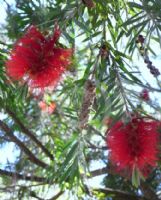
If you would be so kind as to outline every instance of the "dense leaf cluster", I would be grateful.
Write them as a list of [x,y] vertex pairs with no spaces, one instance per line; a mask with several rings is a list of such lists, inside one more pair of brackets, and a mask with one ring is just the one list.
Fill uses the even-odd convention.
[[[105,143],[108,118],[112,118],[114,123],[122,118],[127,122],[130,113],[135,112],[142,116],[159,120],[161,109],[159,102],[161,87],[160,76],[155,77],[147,70],[142,51],[136,43],[138,36],[143,35],[145,39],[144,49],[157,68],[161,43],[161,4],[160,0],[141,0],[135,1],[117,0],[94,0],[89,2],[84,0],[15,0],[15,5],[6,2],[6,9],[7,15],[6,22],[3,26],[3,38],[0,42],[0,142],[2,149],[14,143],[15,151],[13,152],[14,162],[8,161],[0,167],[1,183],[0,199],[29,199],[52,200],[56,199],[109,200],[155,200],[159,199],[161,173],[159,164],[146,181],[141,184],[139,189],[132,186],[131,181],[116,174],[111,167],[107,157],[108,149]],[[32,91],[24,84],[12,81],[6,74],[5,63],[14,44],[25,32],[28,26],[32,24],[37,26],[47,36],[53,29],[55,21],[59,23],[62,33],[59,46],[66,46],[74,49],[72,64],[58,86],[53,89],[46,89],[43,95],[37,90]],[[43,100],[48,103],[52,101],[56,102],[56,109],[51,115],[41,112],[38,103]],[[144,102],[139,92],[146,88],[150,94],[150,100]],[[88,82],[93,82],[93,91],[86,87]],[[101,176],[101,184],[97,187],[98,183],[95,178]]]

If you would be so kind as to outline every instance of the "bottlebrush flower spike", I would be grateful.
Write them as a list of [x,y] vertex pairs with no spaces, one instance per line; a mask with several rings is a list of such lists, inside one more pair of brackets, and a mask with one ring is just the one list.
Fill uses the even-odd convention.
[[6,69],[9,76],[14,80],[24,80],[33,88],[40,88],[42,89],[48,86],[56,85],[67,68],[71,63],[72,49],[67,49],[61,48],[56,46],[56,43],[60,36],[60,29],[56,23],[55,30],[53,36],[49,37],[45,37],[35,26],[30,26],[25,35],[17,41],[11,53],[10,58],[6,63]]
[[122,121],[118,121],[110,130],[107,134],[107,146],[110,151],[109,154],[109,159],[113,164],[116,168],[116,171],[121,174],[122,173],[126,173],[127,176],[132,176],[133,172],[133,171],[137,169],[142,176],[146,177],[148,174],[150,169],[151,169],[156,166],[158,149],[158,134],[157,132],[158,122],[154,121],[148,121],[142,118],[133,118],[132,121],[125,125]]
[[90,107],[92,106],[95,96],[96,88],[94,81],[93,81],[89,79],[86,81],[84,95],[82,104],[79,117],[79,125],[80,129],[84,129],[86,127],[88,120],[90,111]]

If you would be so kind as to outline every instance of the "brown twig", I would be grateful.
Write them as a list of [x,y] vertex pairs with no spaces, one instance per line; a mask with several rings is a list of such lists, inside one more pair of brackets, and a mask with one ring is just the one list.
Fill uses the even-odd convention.
[[45,183],[47,184],[48,183],[46,179],[47,178],[36,176],[31,176],[23,174],[20,174],[16,172],[4,170],[0,169],[0,175],[4,176],[8,176],[11,177],[15,179],[29,181],[40,182],[45,184]]
[[110,188],[97,188],[95,189],[94,187],[93,191],[101,192],[105,194],[113,194],[115,198],[114,199],[126,200],[124,199],[132,200],[146,200],[146,198],[144,197],[139,196],[131,194],[130,193],[119,190],[114,189]]
[[[151,200],[159,200],[159,199],[155,193],[150,187],[150,186],[145,183],[147,182],[141,182],[140,188],[142,191],[145,197],[144,199]],[[91,178],[97,176],[105,174],[110,174],[115,175],[115,174],[114,170],[108,167],[105,167],[103,168],[91,171],[90,174],[89,178],[90,176]],[[140,200],[139,198],[138,200]]]
[[159,200],[159,199],[155,193],[151,188],[151,187],[144,182],[141,182],[140,187],[145,197],[150,200]]
[[39,200],[57,200],[64,192],[65,191],[61,191],[59,192],[55,195],[49,199],[47,199],[41,198],[36,195],[36,192],[32,191],[30,191],[30,196],[35,198]]
[[90,177],[93,177],[98,176],[104,174],[111,173],[109,171],[111,170],[107,167],[105,167],[103,168],[91,171],[90,173]]
[[97,135],[101,137],[105,142],[106,138],[106,137],[101,134],[101,132],[100,132],[92,126],[90,125],[88,125],[88,129],[92,131]]
[[65,191],[61,191],[59,192],[51,198],[47,200],[55,200],[59,198],[64,192]]
[[24,134],[28,136],[32,141],[36,143],[38,147],[40,147],[43,152],[52,160],[54,159],[52,154],[50,153],[46,147],[44,147],[44,146],[35,136],[20,120],[15,114],[13,111],[11,111],[7,106],[5,109],[6,111],[14,121],[20,128]]
[[39,166],[43,168],[47,168],[48,166],[47,164],[40,160],[36,157],[35,156],[24,144],[24,143],[17,138],[13,133],[13,131],[9,128],[7,124],[6,124],[2,121],[0,119],[0,125],[1,131],[2,129],[5,133],[7,137],[8,136],[18,147],[19,145],[19,147],[28,157],[30,161]]
[[87,141],[88,145],[88,148],[94,149],[107,150],[107,147],[105,146],[97,146],[92,143],[89,141]]

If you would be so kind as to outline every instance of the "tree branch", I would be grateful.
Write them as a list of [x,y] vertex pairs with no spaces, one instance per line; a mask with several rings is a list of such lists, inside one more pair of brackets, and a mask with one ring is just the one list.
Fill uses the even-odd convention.
[[130,193],[119,190],[117,190],[109,188],[96,188],[98,189],[93,189],[93,191],[101,192],[108,195],[111,194],[115,195],[115,196],[116,199],[120,199],[125,200],[125,199],[132,200],[146,200],[146,198],[139,196],[131,194]]
[[36,143],[38,147],[42,148],[41,149],[46,155],[47,156],[52,160],[54,159],[53,155],[49,152],[47,148],[45,147],[44,146],[35,136],[29,129],[25,126],[24,125],[18,118],[13,111],[12,112],[9,108],[5,107],[6,112],[7,112],[14,121],[20,128],[24,134],[28,136],[32,141]]
[[100,147],[95,145],[89,141],[87,141],[88,145],[89,143],[88,148],[94,149],[107,150],[107,147],[106,146],[102,146]]
[[[59,198],[64,192],[65,191],[61,191],[59,192],[51,198],[49,199],[45,199],[48,200],[55,200]],[[39,200],[46,200],[43,198],[41,198],[36,195],[36,192],[32,191],[30,192],[30,196],[35,198]]]
[[34,197],[36,199],[41,200],[45,200],[37,196],[35,191],[30,191],[29,195],[32,197]]
[[90,177],[93,177],[98,176],[104,174],[110,173],[111,175],[110,170],[108,167],[105,167],[103,168],[91,171],[90,173]]
[[151,187],[144,182],[141,182],[140,187],[145,197],[150,200],[159,200],[158,196],[157,196],[153,190],[152,191]]
[[22,174],[16,173],[18,172],[13,172],[5,170],[0,169],[0,175],[4,176],[8,176],[19,180],[32,181],[44,183],[48,183],[46,179],[47,178],[35,176],[30,176]]
[[[151,200],[159,200],[159,199],[155,193],[145,182],[141,182],[140,189],[141,189],[143,193],[146,198],[146,199]],[[103,168],[91,171],[90,174],[89,178],[90,177],[93,177],[105,174],[110,174],[115,175],[113,170],[108,167],[105,167]]]
[[[51,183],[50,181],[43,177],[36,176],[32,176],[16,173],[18,172],[13,172],[5,170],[0,169],[0,175],[4,176],[8,176],[13,178],[15,179],[29,181],[33,181],[42,183],[47,184]],[[65,192],[63,191],[58,192],[56,195],[55,195],[49,199],[46,200],[55,200]],[[44,199],[42,199],[37,196],[36,195],[35,193],[31,191],[30,196],[34,197],[38,199],[42,200]]]
[[99,136],[104,140],[106,140],[106,137],[101,134],[101,132],[100,132],[92,126],[90,125],[88,125],[88,129],[94,132],[95,132],[95,134]]
[[7,124],[6,124],[2,121],[0,119],[0,127],[13,142],[19,146],[22,151],[27,155],[28,155],[30,161],[43,168],[47,168],[48,166],[48,165],[40,160],[36,157],[35,156],[24,144],[24,143],[17,138],[13,133],[11,129],[9,128]]
[[55,200],[59,198],[64,192],[65,191],[61,191],[59,192],[51,198],[47,200]]

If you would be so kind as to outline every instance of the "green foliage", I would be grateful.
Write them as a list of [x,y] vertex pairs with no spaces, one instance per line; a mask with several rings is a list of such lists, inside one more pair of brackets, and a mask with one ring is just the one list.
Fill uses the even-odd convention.
[[[14,6],[8,5],[6,22],[5,27],[6,34],[5,35],[6,41],[0,41],[0,108],[1,112],[4,116],[3,120],[13,132],[13,133],[33,154],[37,159],[47,164],[47,167],[42,168],[39,164],[33,163],[33,158],[26,154],[23,148],[10,138],[0,126],[0,144],[7,144],[11,142],[15,142],[15,152],[20,152],[11,164],[10,160],[1,169],[11,171],[15,174],[5,174],[0,171],[2,184],[10,188],[9,192],[4,190],[4,199],[10,197],[10,192],[13,196],[13,199],[29,199],[33,198],[42,199],[50,199],[52,195],[56,195],[55,191],[59,190],[63,193],[61,198],[78,200],[76,199],[89,200],[96,199],[101,200],[105,199],[116,200],[116,190],[120,190],[135,195],[137,200],[140,175],[135,169],[132,178],[133,186],[130,181],[108,170],[103,174],[107,175],[101,182],[101,187],[113,188],[114,192],[105,193],[97,191],[88,182],[92,175],[93,168],[100,169],[106,166],[110,167],[107,156],[106,137],[106,130],[109,126],[103,124],[104,119],[112,116],[114,123],[122,118],[126,121],[129,113],[135,112],[139,113],[143,116],[149,116],[159,119],[161,108],[159,103],[153,97],[150,102],[143,101],[140,97],[140,92],[142,88],[146,88],[154,94],[161,91],[159,78],[155,78],[147,71],[149,77],[145,77],[142,71],[146,71],[146,64],[140,61],[142,57],[138,58],[139,51],[136,44],[136,40],[139,34],[143,34],[146,38],[146,48],[149,52],[149,56],[153,59],[152,54],[158,55],[157,49],[161,43],[161,16],[160,12],[161,8],[161,4],[159,0],[128,1],[122,0],[94,0],[95,6],[91,8],[87,6],[82,0],[44,0],[16,0]],[[59,85],[51,90],[46,88],[44,96],[36,89],[33,93],[24,83],[12,81],[6,74],[5,63],[13,46],[15,41],[23,35],[27,27],[32,24],[36,25],[44,33],[52,31],[56,21],[59,24],[62,32],[59,45],[67,47],[73,48],[74,52],[72,65]],[[84,129],[79,128],[81,111],[85,94],[85,85],[87,80],[93,80],[96,86],[95,91],[95,95],[88,113],[87,125]],[[160,165],[152,174],[149,178],[149,184],[155,193],[160,191]],[[56,105],[56,109],[51,115],[41,112],[38,103],[42,100],[48,103],[54,101]],[[27,179],[22,181],[26,175],[31,177],[30,183]],[[41,144],[35,141],[30,135],[31,133]],[[143,189],[141,195],[148,199]],[[37,182],[37,177],[44,179]],[[52,160],[49,154],[54,155]],[[17,173],[24,176],[20,178]],[[50,195],[46,197],[48,190]],[[43,146],[48,152],[45,151],[42,147]]]

